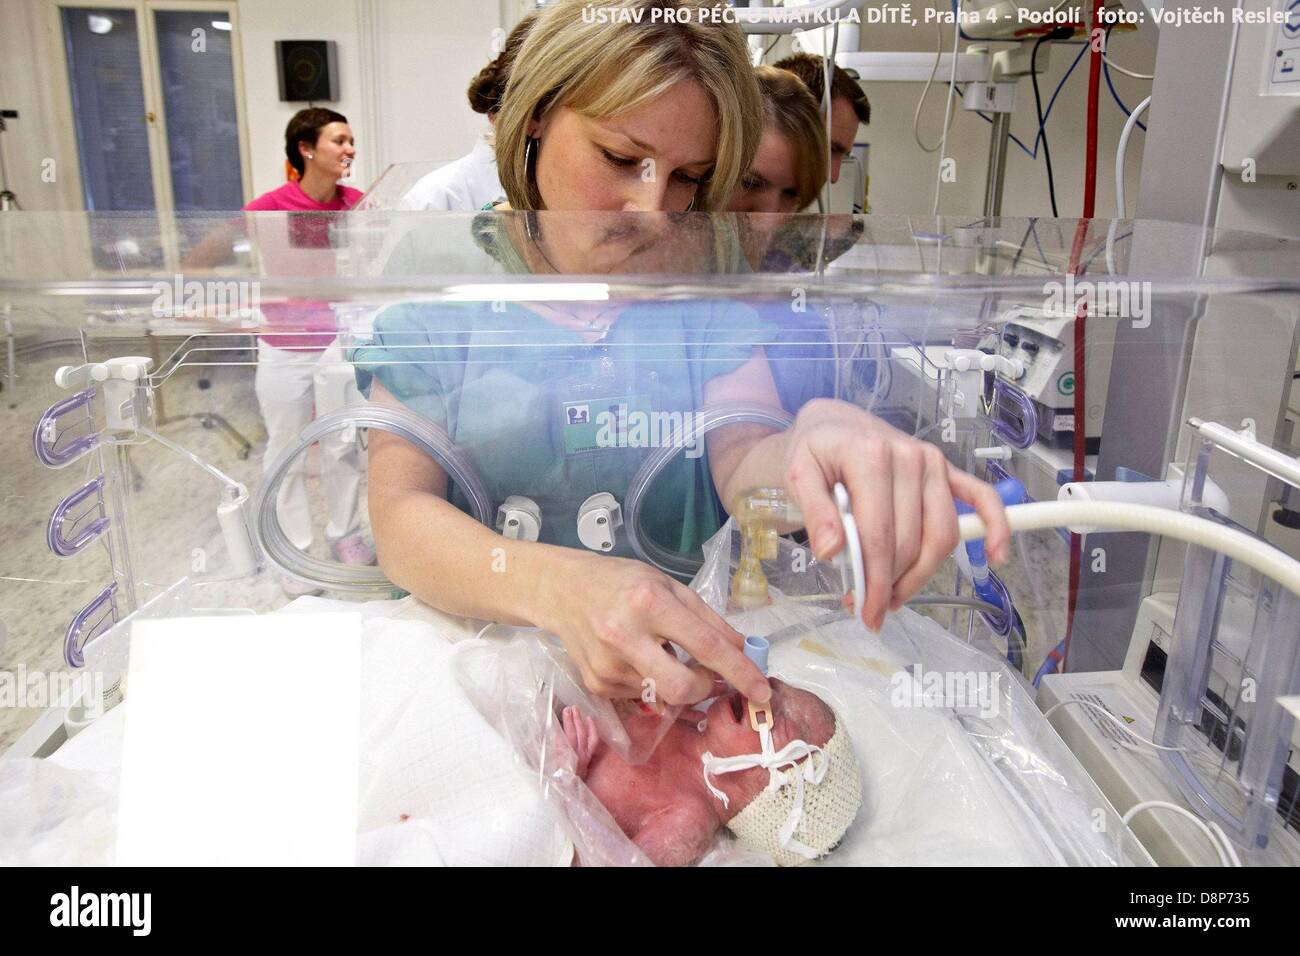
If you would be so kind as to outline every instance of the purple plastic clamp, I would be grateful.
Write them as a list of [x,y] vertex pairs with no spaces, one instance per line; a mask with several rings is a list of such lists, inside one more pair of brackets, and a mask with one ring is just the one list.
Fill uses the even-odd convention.
[[95,391],[92,387],[60,401],[49,407],[40,418],[33,432],[33,448],[38,461],[50,468],[61,468],[71,463],[98,445],[99,435],[95,431],[80,436],[61,449],[57,447],[59,438],[58,420],[63,416],[81,407],[86,407],[88,421],[93,429],[93,413],[89,407],[94,397]]
[[[61,557],[70,557],[83,549],[107,530],[111,522],[104,512],[102,490],[105,480],[103,475],[99,475],[64,499],[51,513],[47,526],[47,543],[52,552]],[[96,500],[99,517],[77,530],[77,526],[91,513],[91,509],[75,515],[68,513],[93,496]],[[75,530],[75,535],[70,541],[63,533],[65,524]]]
[[[92,641],[118,620],[118,609],[114,598],[118,587],[117,582],[113,582],[80,611],[69,627],[66,635],[64,649],[66,663],[73,667],[84,667],[83,649]],[[91,623],[91,618],[101,611],[106,603],[110,609]]]

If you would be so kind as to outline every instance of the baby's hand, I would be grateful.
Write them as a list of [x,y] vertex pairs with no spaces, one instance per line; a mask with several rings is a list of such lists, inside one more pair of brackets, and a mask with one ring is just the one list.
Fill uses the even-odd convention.
[[567,706],[562,713],[562,724],[566,739],[577,755],[577,775],[581,778],[585,778],[591,759],[599,744],[599,738],[594,721],[575,706]]

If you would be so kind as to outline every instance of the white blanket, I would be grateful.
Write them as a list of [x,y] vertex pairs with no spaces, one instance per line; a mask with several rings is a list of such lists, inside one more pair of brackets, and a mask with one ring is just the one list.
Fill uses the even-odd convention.
[[[453,662],[459,647],[482,646],[469,623],[445,617],[411,599],[362,605],[304,597],[285,611],[360,610],[364,618],[361,781],[358,861],[366,864],[565,865],[572,855],[555,800],[546,802],[506,745],[458,687]],[[1055,859],[1027,814],[950,712],[941,708],[900,708],[890,701],[902,660],[886,649],[887,642],[858,628],[862,636],[819,643],[816,632],[772,648],[772,673],[822,693],[847,723],[864,777],[864,806],[843,844],[826,862],[833,865],[867,864],[1024,865],[1051,863]],[[0,806],[27,808],[0,821],[0,862],[99,865],[112,862],[118,761],[129,700],[77,736],[46,761],[22,760],[0,763]],[[806,608],[757,611],[736,622],[748,633],[768,633],[805,615]],[[891,618],[885,633],[921,619],[906,610]],[[710,859],[729,863],[725,837]]]

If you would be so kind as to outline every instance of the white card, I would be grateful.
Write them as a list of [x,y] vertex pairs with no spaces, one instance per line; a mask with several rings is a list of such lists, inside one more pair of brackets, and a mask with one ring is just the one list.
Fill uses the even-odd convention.
[[133,626],[127,686],[117,847],[118,865],[353,865],[356,859],[361,669],[361,617],[353,612],[143,620]]

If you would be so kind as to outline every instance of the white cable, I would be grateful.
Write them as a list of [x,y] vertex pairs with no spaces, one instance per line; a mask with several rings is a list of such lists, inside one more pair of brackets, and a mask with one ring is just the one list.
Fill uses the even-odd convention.
[[[1126,154],[1129,138],[1138,121],[1141,114],[1149,105],[1152,97],[1148,96],[1136,106],[1128,118],[1120,136],[1117,147],[1115,164],[1116,178],[1116,200],[1118,212],[1118,219],[1126,219],[1125,184],[1125,176]],[[1108,244],[1108,259],[1112,253]]]
[[1058,702],[1043,713],[1044,718],[1047,718],[1058,709],[1064,706],[1074,704],[1093,708],[1095,712],[1111,721],[1115,726],[1136,741],[1156,750],[1175,752],[1184,752],[1187,748],[1159,745],[1137,734],[1114,715],[1103,707],[1091,701],[1080,699],[1067,699]]
[[1243,865],[1229,837],[1219,824],[1212,820],[1208,822],[1209,827],[1219,836],[1224,849],[1228,855],[1232,866],[1240,868]]
[[1175,812],[1189,820],[1199,828],[1211,842],[1223,867],[1241,867],[1241,862],[1225,833],[1217,824],[1209,824],[1185,808],[1166,801],[1150,800],[1133,805],[1122,817],[1123,822],[1127,825],[1140,813],[1150,809],[1163,809]]
[[[1117,530],[1143,532],[1183,541],[1214,550],[1259,572],[1300,596],[1300,563],[1280,550],[1241,531],[1218,524],[1207,519],[1160,507],[1121,502],[1077,501],[1047,501],[1015,505],[1005,509],[1012,532],[1020,532],[1062,527],[1095,527]],[[963,542],[985,537],[985,525],[979,515],[971,513],[959,516],[959,533]]]
[[[1132,740],[1156,751],[1179,752],[1192,761],[1209,770],[1240,793],[1242,787],[1230,776],[1222,776],[1223,767],[1205,758],[1200,749],[1193,747],[1173,747],[1160,745],[1137,734],[1113,714],[1102,706],[1087,700],[1075,698],[1060,701],[1045,711],[1043,715],[1046,719],[1060,707],[1073,704],[1089,707],[1112,723]],[[1133,754],[1144,755],[1140,749],[1121,744],[1122,748]],[[914,598],[907,604],[913,607],[918,599]]]
[[1103,59],[1109,68],[1130,77],[1143,80],[1154,80],[1154,74],[1144,74],[1129,70],[1119,65],[1109,58],[1108,54],[1109,34],[1108,30],[1103,39],[1101,53]]
[[943,134],[941,140],[940,155],[936,178],[935,194],[933,203],[932,216],[938,216],[944,164],[946,157],[946,148],[952,112],[952,95],[955,85],[961,29],[960,21],[961,7],[961,0],[955,0],[955,13],[954,38],[949,88],[946,100]]
[[941,26],[936,31],[936,48],[935,59],[914,113],[913,131],[915,140],[920,148],[926,153],[932,153],[941,148],[942,140],[932,146],[926,144],[921,137],[920,128],[920,117],[941,60],[943,36]]
[[[824,203],[826,212],[830,212],[833,159],[832,132],[833,100],[833,90],[832,85],[834,66],[834,60],[838,47],[838,33],[839,25],[837,20],[832,31],[832,41],[828,55],[824,57],[824,100],[827,150],[826,161],[826,179],[824,187]],[[822,251],[819,250],[818,265],[820,269]]]

